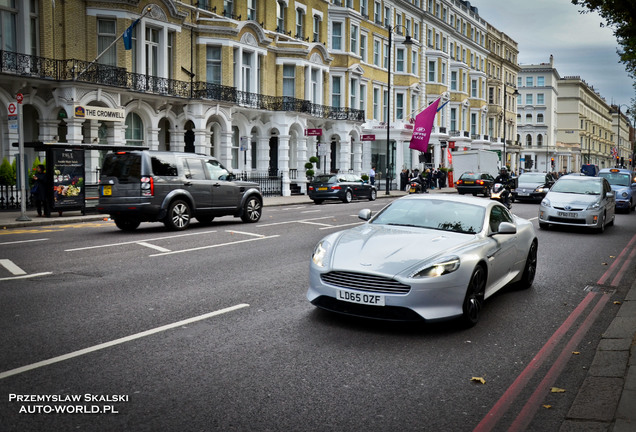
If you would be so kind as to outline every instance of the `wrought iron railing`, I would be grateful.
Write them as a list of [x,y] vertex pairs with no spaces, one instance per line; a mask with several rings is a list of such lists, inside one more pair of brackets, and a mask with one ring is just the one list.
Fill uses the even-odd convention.
[[278,196],[282,196],[283,184],[282,177],[278,171],[274,171],[269,173],[263,174],[248,172],[233,173],[238,180],[255,182],[259,184],[261,190],[261,194],[265,197]]
[[304,113],[315,117],[363,122],[365,118],[363,110],[314,104],[309,101],[285,96],[271,96],[241,91],[233,87],[205,82],[189,82],[130,72],[124,68],[74,59],[57,60],[0,50],[0,73],[47,80],[64,81],[74,81],[122,88],[138,92],[186,99],[199,98],[225,102],[251,108],[272,111],[290,111]]

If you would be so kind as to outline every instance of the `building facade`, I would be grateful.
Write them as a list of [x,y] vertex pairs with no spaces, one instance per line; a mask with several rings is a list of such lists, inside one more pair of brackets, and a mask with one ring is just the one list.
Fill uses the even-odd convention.
[[[505,122],[494,123],[489,131],[489,89],[487,69],[492,55],[488,25],[469,2],[458,0],[293,0],[201,1],[190,3],[168,0],[105,1],[71,0],[54,2],[8,0],[0,4],[2,26],[0,40],[0,110],[6,120],[7,105],[22,93],[21,118],[24,142],[106,145],[141,145],[160,150],[195,152],[213,155],[234,172],[281,176],[283,195],[306,191],[305,165],[311,156],[319,156],[315,171],[366,173],[371,166],[393,182],[401,168],[423,168],[425,164],[448,166],[448,151],[474,148],[501,149]],[[427,155],[408,149],[414,116],[439,97],[441,101]],[[516,43],[498,31],[503,47],[492,75],[514,83]],[[19,132],[12,122],[0,121],[0,158],[15,159]],[[86,151],[87,182],[96,182],[104,151]],[[513,124],[505,132],[507,138],[516,136]],[[27,148],[27,161],[39,155]],[[505,98],[497,96],[492,103],[502,105]]]

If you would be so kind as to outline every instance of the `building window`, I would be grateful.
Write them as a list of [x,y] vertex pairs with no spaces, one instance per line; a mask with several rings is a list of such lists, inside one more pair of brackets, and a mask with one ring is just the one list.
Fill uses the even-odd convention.
[[379,2],[375,2],[374,5],[374,22],[379,24],[380,22],[381,24],[381,6]]
[[451,131],[457,131],[457,109],[455,108],[451,108],[450,111],[450,127]]
[[361,34],[360,37],[360,52],[361,61],[366,63],[367,61],[367,35],[365,34]]
[[384,46],[383,67],[387,69],[388,69],[389,52],[388,48],[388,44],[384,44]]
[[314,15],[313,20],[313,42],[319,42],[320,40],[320,31],[321,19],[319,15]]
[[117,62],[116,50],[116,46],[112,46],[107,52],[104,52],[112,43],[116,38],[116,21],[108,19],[98,19],[97,24],[97,49],[98,54],[103,53],[98,63],[107,65],[116,66]]
[[411,73],[415,75],[419,74],[418,73],[418,55],[417,51],[413,50],[411,53],[412,64],[411,65]]
[[140,117],[135,113],[129,113],[125,121],[126,128],[125,135],[126,145],[139,146],[143,145],[144,136],[143,129],[143,123]]
[[428,47],[433,48],[434,41],[433,36],[433,30],[429,28],[427,31],[427,43]]
[[436,81],[436,77],[435,70],[436,61],[433,60],[428,62],[428,81],[430,82],[434,82]]
[[545,86],[545,77],[543,76],[538,76],[537,79],[537,85],[538,87],[542,87]]
[[257,20],[256,11],[256,0],[248,0],[247,4],[248,10],[247,15],[247,19],[256,21]]
[[379,89],[374,87],[373,92],[373,119],[375,120],[379,120],[380,118],[380,102],[379,97],[380,99]]
[[304,11],[300,8],[296,10],[296,37],[301,39],[304,38]]
[[400,120],[404,119],[404,108],[405,110],[404,104],[405,100],[404,99],[404,94],[402,93],[397,93],[396,96],[395,106],[396,114],[396,120]]
[[365,111],[365,119],[366,117],[366,85],[362,84],[360,86],[359,107],[360,110]]
[[277,31],[280,32],[284,32],[285,30],[285,21],[286,3],[283,1],[279,0],[277,3]]
[[[537,146],[543,146],[543,135],[539,134],[538,136],[537,134]],[[529,144],[532,145],[532,143]]]
[[528,87],[532,87],[533,85],[533,77],[526,77],[526,86]]
[[350,102],[349,107],[353,109],[355,109],[358,102],[357,92],[358,90],[358,79],[354,78],[353,77],[350,81]]
[[478,87],[478,83],[477,80],[471,80],[471,97],[473,98],[477,98]]
[[450,86],[452,91],[457,91],[457,71],[451,71],[451,81]]
[[475,113],[471,113],[471,122],[470,127],[471,135],[476,135],[477,133],[477,114]]
[[342,23],[338,22],[333,22],[332,25],[332,49],[335,50],[341,50],[342,48]]
[[488,100],[489,104],[494,104],[494,89],[493,87],[489,87],[488,90]]
[[174,76],[174,51],[176,36],[176,31],[168,31],[168,41],[167,52],[168,60],[167,64],[168,70],[168,78],[173,80]]
[[544,94],[540,93],[538,94],[537,95],[537,105],[544,105]]
[[532,122],[532,114],[528,114],[530,113],[526,114],[526,124],[531,124]]
[[386,6],[384,12],[384,26],[387,27],[390,25],[390,7]]
[[368,0],[360,0],[360,12],[363,17],[368,17]]
[[442,62],[441,65],[441,82],[442,84],[446,84],[446,62]]
[[398,48],[396,51],[396,71],[399,72],[404,72],[405,70],[405,50],[402,48]]
[[311,69],[311,101],[316,104],[321,103],[322,99],[321,95],[319,91],[319,71],[316,69]]
[[526,105],[532,105],[533,103],[533,95],[531,94],[526,94]]
[[373,64],[379,67],[380,63],[380,41],[376,40],[374,40],[373,45]]
[[221,48],[213,46],[208,46],[206,56],[206,80],[208,83],[221,84],[222,82],[222,71],[221,52]]
[[331,102],[332,107],[339,108],[341,107],[341,91],[342,93],[341,84],[341,77],[332,77],[332,104]]
[[145,42],[146,56],[146,74],[150,76],[158,76],[158,60],[159,38],[159,30],[151,27],[146,27],[146,38]]
[[283,65],[283,97],[295,97],[295,69],[296,69],[294,65]]
[[537,123],[542,123],[540,124],[544,123],[544,114],[540,113],[538,113],[537,116]]
[[18,11],[16,8],[16,0],[3,0],[0,4],[0,49],[6,51],[17,52],[17,19]]
[[224,16],[227,16],[232,17],[234,14],[234,2],[230,0],[224,0]]
[[532,147],[532,137],[529,133],[526,137],[526,147]]
[[350,52],[353,53],[357,53],[358,51],[358,27],[354,25],[353,24],[350,28]]

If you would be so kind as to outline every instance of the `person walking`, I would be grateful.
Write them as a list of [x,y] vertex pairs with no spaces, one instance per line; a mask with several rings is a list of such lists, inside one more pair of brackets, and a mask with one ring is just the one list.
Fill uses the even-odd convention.
[[47,199],[48,183],[46,177],[44,165],[37,165],[35,174],[33,176],[34,183],[31,189],[31,193],[35,202],[38,217],[50,217],[50,207]]
[[375,169],[376,167],[374,166],[376,165],[372,166],[369,172],[369,174],[370,184],[373,185],[375,184],[375,178],[376,174]]

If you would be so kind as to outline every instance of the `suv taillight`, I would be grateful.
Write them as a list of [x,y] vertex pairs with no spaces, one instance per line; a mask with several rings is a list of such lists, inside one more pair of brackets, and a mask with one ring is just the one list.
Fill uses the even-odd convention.
[[140,182],[141,192],[142,196],[154,196],[154,181],[152,177],[141,177],[141,184]]

